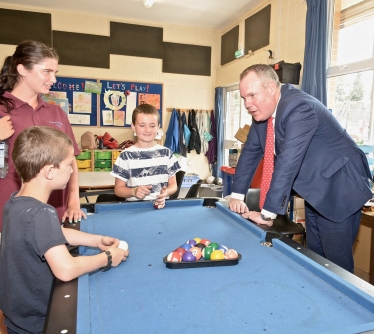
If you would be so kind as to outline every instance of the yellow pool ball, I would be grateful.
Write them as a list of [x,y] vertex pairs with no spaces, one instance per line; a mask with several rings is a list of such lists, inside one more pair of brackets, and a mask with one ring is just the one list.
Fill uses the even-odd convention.
[[219,250],[215,250],[211,253],[210,258],[212,260],[223,260],[225,258],[223,252]]

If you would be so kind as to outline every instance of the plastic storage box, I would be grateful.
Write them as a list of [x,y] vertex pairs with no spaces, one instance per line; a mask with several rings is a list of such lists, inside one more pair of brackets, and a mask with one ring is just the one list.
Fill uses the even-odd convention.
[[91,159],[91,151],[81,151],[81,153],[77,156],[76,157],[77,160],[87,160]]
[[105,160],[112,159],[112,152],[110,151],[95,151],[95,159],[101,160]]
[[112,161],[110,160],[95,160],[95,169],[96,167],[99,168],[111,168],[112,166]]

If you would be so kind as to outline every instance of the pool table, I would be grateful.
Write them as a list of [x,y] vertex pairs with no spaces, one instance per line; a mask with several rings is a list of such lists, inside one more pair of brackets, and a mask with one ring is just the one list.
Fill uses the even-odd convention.
[[[114,236],[129,243],[130,253],[128,260],[106,272],[99,271],[81,276],[79,279],[64,283],[56,280],[52,293],[44,333],[94,334],[105,333],[318,333],[358,333],[374,330],[374,287],[270,228],[257,225],[230,211],[224,201],[213,199],[169,200],[163,210],[155,210],[151,202],[96,204],[94,213],[80,223],[80,229],[87,232]],[[206,238],[235,249],[242,257],[235,265],[191,268],[168,268],[163,260],[166,255],[191,238]],[[80,247],[80,256],[95,254],[98,250]]]

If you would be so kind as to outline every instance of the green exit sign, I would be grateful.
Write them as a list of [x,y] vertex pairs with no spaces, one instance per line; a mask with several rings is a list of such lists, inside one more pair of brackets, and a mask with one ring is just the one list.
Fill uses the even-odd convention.
[[235,58],[239,58],[243,56],[244,54],[244,49],[240,49],[236,51],[235,54]]

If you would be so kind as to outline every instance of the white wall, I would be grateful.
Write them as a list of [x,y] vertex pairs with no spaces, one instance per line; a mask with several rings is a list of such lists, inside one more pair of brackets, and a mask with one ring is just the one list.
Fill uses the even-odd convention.
[[[105,69],[60,65],[58,74],[62,76],[85,77],[91,77],[105,79],[163,83],[163,131],[166,133],[171,113],[167,112],[167,108],[195,109],[214,110],[214,94],[216,86],[226,86],[238,81],[240,73],[248,66],[255,63],[266,63],[269,53],[265,50],[272,49],[276,61],[283,60],[290,63],[303,61],[306,2],[301,0],[273,0],[264,2],[248,13],[244,13],[242,18],[239,22],[235,22],[225,31],[215,31],[186,27],[162,25],[164,33],[163,40],[167,42],[212,46],[211,76],[200,76],[162,73],[162,59],[156,59],[114,55],[110,55],[110,69]],[[220,46],[222,34],[238,24],[242,27],[246,18],[271,3],[271,16],[270,45],[260,50],[254,52],[254,56],[238,59],[220,67]],[[56,30],[110,36],[110,18],[105,17],[48,11],[46,7],[45,12],[52,14],[52,29]],[[107,131],[120,142],[134,138],[131,129],[125,128],[109,128],[72,126],[78,143],[84,131],[91,131],[95,134],[102,135]],[[209,170],[206,157],[202,154],[198,155],[193,151],[188,155],[189,167],[188,172],[198,174],[202,178],[206,178],[211,174]],[[0,60],[13,53],[15,46],[5,45],[0,45]],[[0,2],[0,7],[9,9],[35,11],[41,11],[32,7],[9,6]],[[148,25],[147,23],[123,21],[127,23]]]

